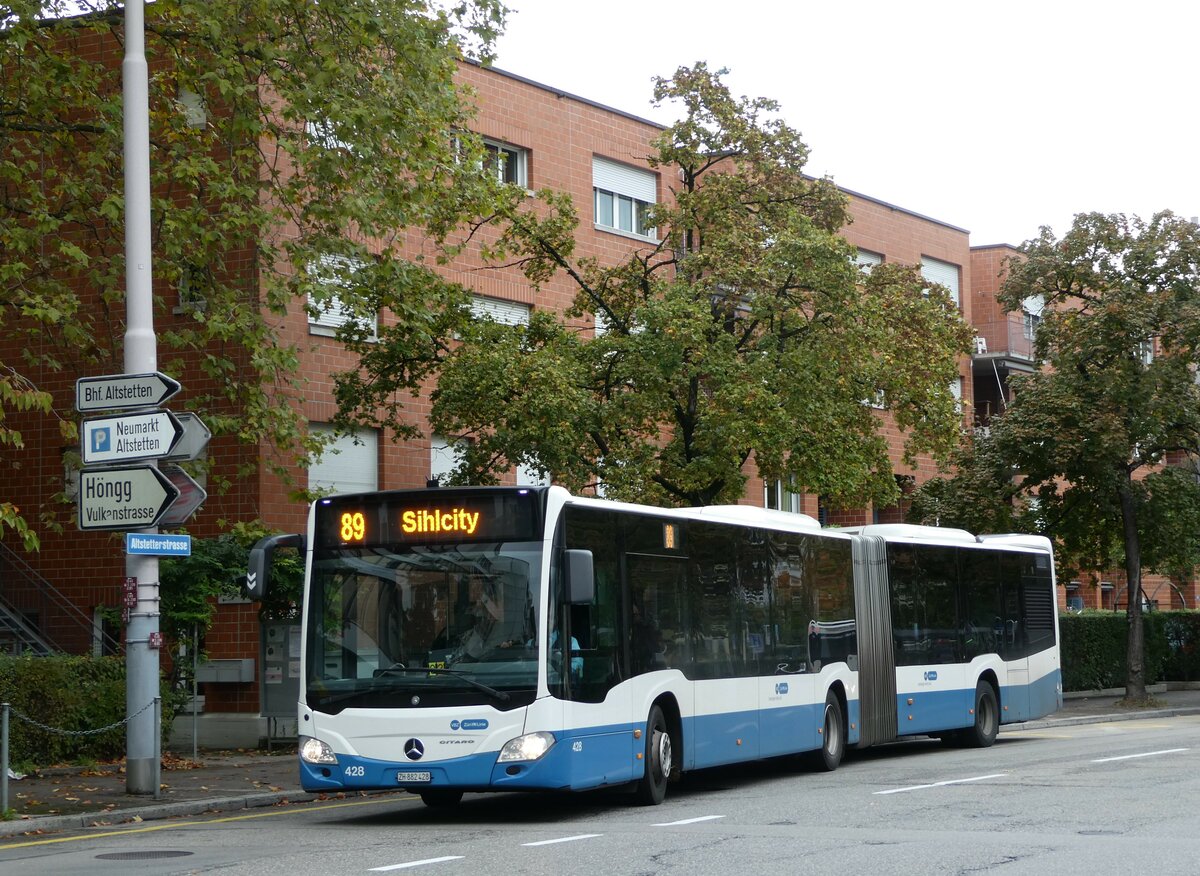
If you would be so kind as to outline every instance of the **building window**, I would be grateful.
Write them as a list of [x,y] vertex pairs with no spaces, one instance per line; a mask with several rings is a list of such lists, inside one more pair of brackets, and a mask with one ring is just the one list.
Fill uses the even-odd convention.
[[[376,316],[356,316],[335,291],[319,303],[310,293],[308,298],[309,326],[314,333],[331,335],[344,325],[355,320],[374,337],[376,326]],[[315,282],[327,287],[344,288],[349,286],[349,278],[365,265],[361,260],[340,256],[324,255],[315,263],[309,265],[308,272]]]
[[1023,311],[1023,336],[1026,340],[1033,341],[1036,339],[1037,328],[1040,324],[1041,319],[1040,315],[1032,313],[1028,311]]
[[332,122],[323,118],[308,121],[306,125],[306,134],[310,143],[317,147],[328,150],[344,150],[353,154],[353,145],[338,136],[338,132]]
[[462,442],[458,441],[451,442],[444,437],[436,434],[431,436],[430,455],[430,480],[436,480],[440,483],[445,484],[458,466],[462,456]]
[[865,273],[869,274],[874,267],[883,263],[884,259],[883,255],[878,253],[858,248],[855,260],[859,268]]
[[202,129],[207,126],[207,113],[204,99],[200,94],[181,86],[178,91],[177,99],[182,110],[186,124],[189,128]]
[[648,210],[656,203],[657,175],[651,172],[635,168],[597,157],[593,157],[594,210],[594,220],[597,227],[615,230],[651,239],[656,239],[656,230],[649,225]]
[[531,307],[526,304],[477,295],[473,295],[471,308],[474,319],[489,319],[495,322],[506,325],[528,325],[530,320]]
[[329,493],[374,491],[378,489],[378,433],[374,430],[356,430],[350,434],[335,435],[333,427],[327,424],[311,423],[309,427],[310,433],[334,439],[325,449],[319,458],[311,461],[308,473],[308,490]]
[[958,265],[923,256],[921,262],[921,274],[927,280],[943,285],[950,291],[951,297],[957,307],[960,303],[960,270]]
[[527,187],[527,153],[524,149],[484,139],[484,168],[500,182]]
[[802,505],[802,494],[793,489],[790,483],[778,479],[764,482],[764,507],[768,509],[780,510],[792,513],[801,513]]
[[533,466],[523,463],[517,466],[516,473],[516,484],[519,486],[549,486],[551,483],[549,476],[540,474]]

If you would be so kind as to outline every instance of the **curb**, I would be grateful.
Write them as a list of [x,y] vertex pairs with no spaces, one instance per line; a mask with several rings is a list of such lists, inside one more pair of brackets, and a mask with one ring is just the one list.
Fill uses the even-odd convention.
[[1174,708],[1135,711],[1126,711],[1113,713],[1086,715],[1062,718],[1037,719],[1019,723],[1005,724],[1000,727],[1000,732],[1037,729],[1088,724],[1183,716],[1200,714],[1200,707],[1178,707]]
[[0,822],[0,838],[39,833],[49,830],[124,826],[139,821],[148,821],[201,814],[213,811],[243,810],[273,806],[282,803],[301,803],[314,801],[319,795],[298,789],[293,792],[277,792],[249,795],[152,804],[144,806],[97,812],[55,816],[35,816],[31,818]]

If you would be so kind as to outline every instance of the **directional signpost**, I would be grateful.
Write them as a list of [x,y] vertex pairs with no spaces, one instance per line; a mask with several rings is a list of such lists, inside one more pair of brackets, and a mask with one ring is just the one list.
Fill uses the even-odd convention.
[[78,503],[78,521],[80,530],[137,530],[155,526],[180,495],[180,490],[154,465],[85,469],[80,472]]
[[165,460],[174,460],[183,461],[196,459],[204,452],[212,436],[211,432],[196,414],[183,412],[175,415],[183,428],[183,436],[169,452],[162,457]]
[[159,521],[162,526],[177,526],[187,521],[207,498],[207,492],[178,465],[162,465],[161,472],[178,491],[179,496]]
[[82,378],[76,380],[76,409],[81,413],[151,407],[156,407],[179,392],[182,384],[164,374],[156,371],[142,374],[121,374]]
[[178,418],[170,411],[152,411],[143,413],[133,413],[83,421],[81,441],[82,460],[85,465],[108,463],[120,463],[143,459],[166,457],[184,436],[184,427]]

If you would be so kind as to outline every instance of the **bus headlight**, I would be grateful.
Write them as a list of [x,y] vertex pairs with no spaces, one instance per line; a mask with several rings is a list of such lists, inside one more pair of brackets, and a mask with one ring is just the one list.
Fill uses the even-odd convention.
[[300,736],[299,754],[302,760],[308,763],[317,764],[337,764],[337,759],[331,747],[324,742],[315,738]]
[[521,736],[508,741],[500,751],[498,762],[527,761],[535,761],[544,756],[555,744],[555,737],[550,732],[541,731]]

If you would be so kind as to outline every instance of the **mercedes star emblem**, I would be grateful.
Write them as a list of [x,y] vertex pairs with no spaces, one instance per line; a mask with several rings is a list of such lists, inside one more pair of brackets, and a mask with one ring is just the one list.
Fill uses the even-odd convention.
[[421,741],[415,738],[411,738],[404,743],[404,753],[407,758],[414,761],[421,759],[424,753],[424,747]]

